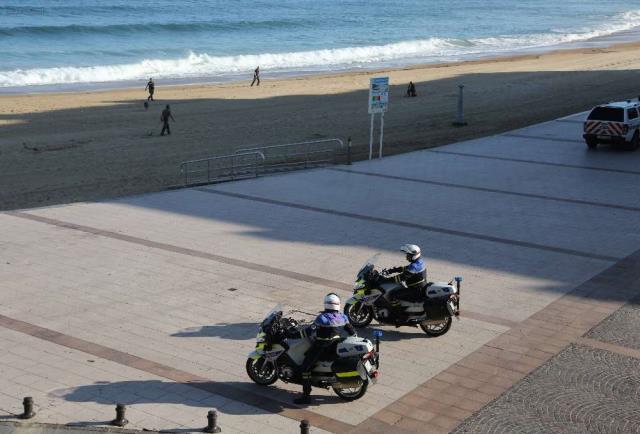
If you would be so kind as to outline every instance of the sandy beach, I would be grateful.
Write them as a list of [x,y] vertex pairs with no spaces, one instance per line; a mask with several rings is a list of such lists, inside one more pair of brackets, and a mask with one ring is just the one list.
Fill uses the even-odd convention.
[[[185,160],[227,154],[240,147],[334,137],[352,137],[355,154],[361,159],[368,148],[369,119],[366,108],[369,76],[389,75],[392,86],[389,111],[385,117],[385,146],[388,154],[441,145],[469,138],[493,134],[588,109],[598,103],[635,97],[639,95],[640,43],[562,51],[539,55],[521,56],[370,72],[352,72],[332,75],[279,79],[271,78],[268,71],[263,71],[261,87],[249,87],[251,76],[244,82],[217,85],[166,86],[160,80],[156,88],[155,100],[147,111],[143,106],[146,96],[143,81],[139,89],[52,94],[0,95],[0,209],[12,209],[105,198],[164,189],[179,183],[179,164]],[[465,84],[465,113],[469,126],[462,128],[453,127],[458,84]],[[170,104],[176,121],[172,126],[172,135],[160,137],[160,114],[165,104]],[[403,97],[409,80],[416,83],[418,98]]]

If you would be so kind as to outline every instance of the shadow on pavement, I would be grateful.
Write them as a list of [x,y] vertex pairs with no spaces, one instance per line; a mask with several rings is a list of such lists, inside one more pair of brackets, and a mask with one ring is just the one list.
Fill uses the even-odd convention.
[[219,324],[191,327],[187,328],[173,334],[170,336],[177,337],[216,337],[233,340],[248,340],[254,338],[257,333],[259,324],[257,323],[220,323]]
[[[294,392],[278,387],[279,382],[272,386],[262,387],[249,382],[230,381],[180,382],[154,380],[140,381],[100,382],[67,389],[59,389],[49,393],[70,402],[91,402],[107,405],[123,404],[129,406],[140,404],[170,404],[209,409],[215,408],[222,413],[240,415],[280,413],[284,410],[305,407],[293,404],[293,400],[298,394],[298,389]],[[346,402],[333,394],[314,388],[312,393],[313,399],[312,406],[342,404]]]

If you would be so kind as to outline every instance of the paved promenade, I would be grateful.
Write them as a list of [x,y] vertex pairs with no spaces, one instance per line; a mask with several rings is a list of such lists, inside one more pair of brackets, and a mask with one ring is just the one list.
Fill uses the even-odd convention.
[[[637,306],[626,303],[640,292],[640,154],[604,148],[589,153],[580,136],[583,113],[493,137],[357,164],[106,201],[0,213],[0,418],[10,419],[21,410],[22,396],[34,396],[38,422],[99,426],[114,417],[115,402],[127,404],[128,428],[188,432],[203,428],[208,410],[216,407],[224,433],[297,433],[300,419],[310,419],[315,432],[463,432],[563,430],[634,432],[637,414],[624,405],[627,397],[640,397],[640,342],[631,336],[638,318]],[[264,389],[251,383],[244,370],[245,357],[253,348],[258,322],[278,303],[301,319],[310,319],[321,307],[322,296],[330,290],[348,298],[355,274],[368,257],[381,251],[381,267],[403,262],[397,247],[409,241],[423,247],[431,279],[444,280],[463,275],[462,315],[446,336],[430,340],[419,329],[383,327],[380,382],[361,400],[345,404],[330,392],[318,390],[314,404],[303,408],[290,403],[300,387],[279,383]],[[592,383],[598,383],[604,364],[625,387],[601,385],[611,405],[587,419],[572,419],[571,403],[595,403]],[[605,425],[617,413],[626,415],[627,424]],[[554,398],[564,411],[546,411]],[[561,372],[574,372],[579,385]],[[561,385],[559,377],[576,386]]]

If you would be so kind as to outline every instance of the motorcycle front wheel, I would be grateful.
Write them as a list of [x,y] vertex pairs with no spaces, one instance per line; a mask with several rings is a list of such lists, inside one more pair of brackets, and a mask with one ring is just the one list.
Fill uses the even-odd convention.
[[275,364],[272,362],[268,362],[262,357],[257,359],[248,358],[246,364],[246,370],[249,377],[257,384],[266,386],[275,383],[278,379],[278,373]]
[[370,324],[373,319],[373,312],[371,307],[362,304],[362,302],[358,302],[354,303],[347,303],[344,308],[344,313],[354,327],[364,327]]
[[346,401],[353,401],[358,399],[364,396],[367,390],[368,386],[368,380],[364,380],[360,386],[356,387],[343,389],[333,388],[334,392],[342,399]]
[[421,323],[420,327],[428,336],[432,337],[436,337],[441,336],[448,332],[452,324],[452,318],[453,317],[449,316],[439,324],[432,324],[426,325]]

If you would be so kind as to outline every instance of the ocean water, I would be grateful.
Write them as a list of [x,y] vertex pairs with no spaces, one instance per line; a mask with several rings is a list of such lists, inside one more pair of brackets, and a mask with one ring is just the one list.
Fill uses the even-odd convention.
[[259,64],[264,75],[295,74],[458,60],[531,50],[543,50],[578,43],[640,27],[640,0],[264,0],[0,0],[0,89],[97,84],[118,84],[144,82],[149,76],[158,81],[220,81],[251,76],[251,71]]

